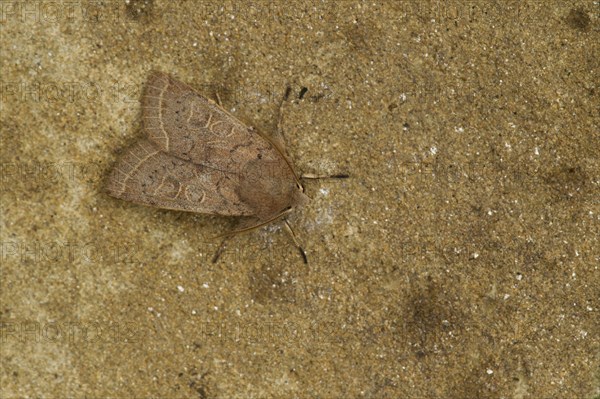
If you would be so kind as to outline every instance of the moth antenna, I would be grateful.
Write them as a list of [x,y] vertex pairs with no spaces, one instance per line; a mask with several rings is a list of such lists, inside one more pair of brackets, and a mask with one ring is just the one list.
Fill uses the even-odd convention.
[[294,243],[298,249],[303,259],[304,264],[308,264],[308,262],[306,254],[304,250],[298,241],[296,236],[287,219],[284,219],[286,230],[290,235]]
[[283,211],[275,216],[265,221],[262,221],[255,225],[242,229],[229,232],[213,237],[214,239],[231,236],[250,231],[259,228],[268,224],[287,214],[291,212],[293,208],[289,207]]
[[304,87],[302,87],[299,93],[299,97],[298,97],[300,100],[303,99],[304,96],[308,90],[308,88]]
[[300,177],[303,179],[330,179],[328,178],[337,179],[341,179],[350,178],[349,174],[343,174],[323,175],[309,174],[305,174]]
[[291,91],[291,87],[287,86],[279,108],[279,113],[277,125],[277,134],[278,138],[281,143],[274,143],[275,147],[279,151],[292,172],[296,181],[301,188],[302,186],[300,179],[292,166],[289,160],[286,152],[283,148],[285,141],[282,127],[282,123],[284,111],[284,106],[288,98]]
[[217,100],[217,103],[220,107],[224,107],[223,106],[218,90],[215,90],[215,96]]
[[289,94],[291,90],[292,89],[288,86],[280,103],[279,109],[278,112],[277,133],[283,143],[283,134],[282,125],[284,110],[284,106],[289,96]]
[[287,85],[286,90],[284,94],[283,101],[287,101],[291,92],[291,88],[292,87],[288,86]]

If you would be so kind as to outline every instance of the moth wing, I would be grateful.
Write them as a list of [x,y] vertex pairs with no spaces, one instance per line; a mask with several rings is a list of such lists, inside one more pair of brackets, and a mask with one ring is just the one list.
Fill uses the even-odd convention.
[[144,139],[134,144],[120,159],[110,175],[108,180],[107,189],[109,195],[139,204],[148,205],[166,209],[233,216],[246,216],[253,215],[254,211],[239,199],[235,189],[239,184],[237,177],[211,168],[184,160],[163,151],[151,142]]
[[154,71],[149,78],[142,99],[142,118],[144,129],[149,140],[155,144],[160,150],[185,160],[228,173],[243,174],[248,162],[260,159],[270,164],[281,163],[283,168],[288,168],[293,172],[291,164],[280,149],[253,129],[245,125],[214,102],[197,93],[189,86],[164,73]]

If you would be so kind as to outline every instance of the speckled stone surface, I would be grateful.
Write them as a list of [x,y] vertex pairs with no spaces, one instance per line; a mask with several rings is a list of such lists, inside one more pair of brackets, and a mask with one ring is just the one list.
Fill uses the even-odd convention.
[[[334,1],[183,2],[130,0],[94,2],[1,2],[1,209],[0,398],[93,398],[598,398],[600,394],[600,61],[599,2],[414,2]],[[219,243],[209,239],[233,226],[227,218],[153,209],[113,199],[102,191],[103,182],[124,147],[141,137],[139,94],[151,69],[167,71],[210,97],[217,91],[228,111],[265,132],[275,131],[279,104],[287,85],[293,89],[282,120],[288,148],[298,170],[307,173],[350,172],[351,179],[305,182],[311,203],[289,217],[307,252],[310,264],[305,266],[280,224],[235,237],[216,266],[209,262]]]

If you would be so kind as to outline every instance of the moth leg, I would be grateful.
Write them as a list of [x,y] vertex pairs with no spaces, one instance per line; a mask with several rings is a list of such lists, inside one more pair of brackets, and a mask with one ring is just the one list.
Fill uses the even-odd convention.
[[212,263],[216,263],[226,248],[227,247],[227,243],[230,239],[239,234],[247,229],[252,229],[252,226],[256,225],[260,220],[257,218],[251,218],[247,219],[243,219],[239,220],[235,223],[235,228],[231,231],[217,236],[212,238],[222,238],[221,244],[213,256]]
[[220,246],[219,247],[215,253],[212,259],[212,263],[214,264],[217,262],[221,255],[224,251],[225,250],[227,241],[233,236],[225,236],[221,242]]
[[294,243],[298,249],[302,257],[305,264],[308,264],[308,262],[306,254],[304,250],[298,241],[295,234],[292,229],[287,219],[284,219],[286,230],[290,235]]

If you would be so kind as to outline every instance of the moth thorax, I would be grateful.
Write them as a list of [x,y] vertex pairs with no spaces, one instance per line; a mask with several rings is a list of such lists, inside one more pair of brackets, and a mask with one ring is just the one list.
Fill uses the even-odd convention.
[[301,193],[297,187],[294,175],[287,165],[283,160],[269,161],[258,159],[247,163],[240,177],[240,183],[238,193],[241,200],[255,210],[259,216],[276,214],[291,206],[295,206],[297,201],[303,202],[302,198],[297,198],[297,192]]
[[293,195],[293,202],[291,205],[294,207],[300,207],[304,206],[309,202],[310,198],[303,192],[301,187],[296,187],[296,189]]

